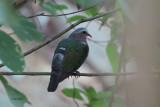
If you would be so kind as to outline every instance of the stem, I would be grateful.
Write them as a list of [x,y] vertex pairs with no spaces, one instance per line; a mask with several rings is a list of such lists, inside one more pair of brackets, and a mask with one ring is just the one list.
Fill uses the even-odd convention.
[[[85,76],[89,77],[96,76],[124,76],[124,75],[128,76],[143,75],[152,75],[150,74],[155,75],[160,75],[160,72],[127,72],[125,73],[80,73],[79,76]],[[8,76],[15,75],[20,75],[35,76],[50,76],[51,74],[51,72],[0,72],[0,75],[4,75]],[[74,76],[77,76],[76,73],[71,74]]]
[[[57,16],[64,16],[73,14],[78,13],[84,11],[85,11],[96,6],[98,4],[96,4],[92,6],[84,9],[73,12],[67,13],[58,14]],[[39,16],[44,16],[53,17],[53,15],[46,15],[43,13],[42,13],[35,15],[27,17],[29,18],[33,18]]]

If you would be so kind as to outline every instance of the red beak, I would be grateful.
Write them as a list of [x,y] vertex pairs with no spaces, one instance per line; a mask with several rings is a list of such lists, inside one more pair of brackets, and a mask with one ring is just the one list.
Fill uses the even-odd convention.
[[88,36],[92,38],[92,37],[89,33]]

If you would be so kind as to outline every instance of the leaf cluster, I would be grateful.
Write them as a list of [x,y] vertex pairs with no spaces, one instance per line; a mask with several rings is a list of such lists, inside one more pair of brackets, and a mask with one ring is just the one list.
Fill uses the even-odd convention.
[[[87,89],[83,90],[77,88],[73,89],[75,88],[66,88],[62,90],[62,93],[68,97],[78,99],[76,100],[83,101],[85,106],[88,107],[108,107],[111,95],[112,95],[112,92],[110,91],[102,91],[96,92],[94,88],[92,87],[88,87]],[[114,101],[114,106],[112,107],[116,107],[119,104],[123,105],[122,101],[117,97],[116,98]],[[88,101],[85,101],[85,99],[86,97]],[[119,106],[121,107],[123,106]]]
[[[0,25],[10,28],[13,32],[20,40],[24,42],[33,41],[40,41],[42,40],[44,36],[41,32],[37,30],[36,26],[30,19],[25,16],[18,14],[12,4],[13,3],[18,1],[20,0],[0,0]],[[7,67],[14,72],[23,72],[25,67],[25,64],[24,55],[22,51],[21,47],[16,41],[16,40],[4,31],[0,30],[0,59],[6,67]],[[91,87],[90,87],[85,90],[84,91],[79,89],[65,89],[61,91],[67,96],[73,98],[74,92],[75,90],[75,99],[82,101],[84,101],[83,94],[88,100],[88,102],[83,104],[88,107],[107,107],[108,105],[109,97],[111,96],[111,92],[104,92],[106,91],[97,92]],[[114,72],[117,72],[118,66],[119,56],[117,44],[115,42],[116,38],[121,34],[120,30],[120,24],[116,22],[112,22],[111,25],[111,40],[107,46],[106,51],[108,56]],[[87,18],[92,17],[96,15],[102,14],[104,12],[99,12],[100,7],[98,4],[104,2],[102,1],[104,0],[75,0],[77,5],[82,8],[84,7],[87,8],[96,4],[97,4],[97,5],[92,8],[89,9],[84,12],[85,15],[75,15],[67,19],[67,23],[78,21],[78,20]],[[0,79],[7,93],[10,100],[15,107],[23,107],[25,103],[31,104],[23,93],[11,86],[4,77],[0,75]],[[39,5],[41,7],[54,17],[58,17],[57,12],[58,11],[62,11],[69,8],[65,5],[63,5],[50,2],[46,2],[45,0],[36,0],[36,1]],[[101,26],[105,25],[108,20],[113,15],[103,16]],[[12,97],[18,98],[22,98],[24,100],[18,102],[13,100]],[[123,20],[123,15],[121,11],[117,12],[120,16],[121,20]],[[120,6],[116,3],[116,7]],[[118,99],[117,102],[119,101]]]
[[[74,98],[78,100],[83,101],[85,102],[85,98],[83,98],[83,95],[87,98],[88,102],[89,103],[85,103],[83,104],[87,107],[107,107],[109,97],[111,96],[111,92],[106,92],[100,91],[102,92],[96,92],[94,88],[92,87],[88,87],[88,88],[84,90],[85,91],[76,88],[74,89],[70,88],[66,88],[62,90],[62,93],[67,96],[71,98]],[[75,92],[75,96],[74,94]]]

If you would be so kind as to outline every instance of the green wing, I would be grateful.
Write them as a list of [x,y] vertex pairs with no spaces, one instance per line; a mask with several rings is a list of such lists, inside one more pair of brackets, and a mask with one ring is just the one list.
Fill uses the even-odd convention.
[[70,39],[65,39],[61,42],[60,42],[55,52],[55,54],[59,52],[60,48],[64,48],[65,50],[63,54],[64,54],[64,58],[62,62],[63,63],[62,65],[63,73],[68,73],[66,74],[70,73],[69,74],[74,71],[78,69],[83,63],[88,55],[88,53],[89,49],[87,44],[85,44],[78,40]]

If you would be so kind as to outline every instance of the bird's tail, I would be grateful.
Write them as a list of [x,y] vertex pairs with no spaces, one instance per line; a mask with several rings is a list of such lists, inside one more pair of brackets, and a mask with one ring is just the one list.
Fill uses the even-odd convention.
[[57,88],[61,78],[62,72],[62,65],[63,55],[61,54],[56,54],[53,59],[52,66],[52,70],[49,84],[48,88],[48,92],[54,92]]
[[59,76],[53,75],[51,75],[50,80],[48,87],[48,92],[53,92],[57,89],[59,82]]

